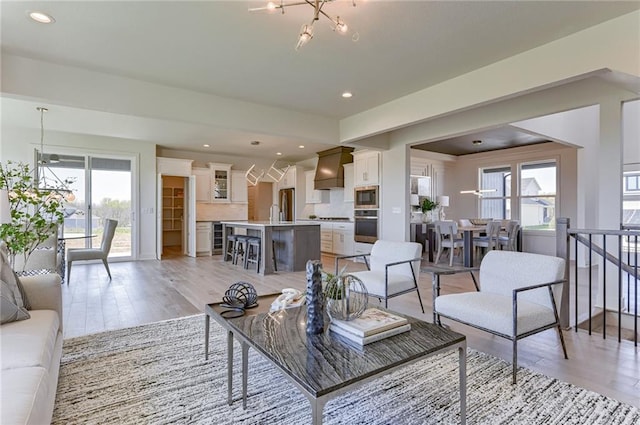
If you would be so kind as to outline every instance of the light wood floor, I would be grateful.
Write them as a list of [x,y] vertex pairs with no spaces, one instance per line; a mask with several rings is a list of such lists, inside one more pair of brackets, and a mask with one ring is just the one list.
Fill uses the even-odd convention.
[[[172,255],[162,260],[110,263],[113,280],[109,281],[102,264],[74,264],[70,284],[63,286],[64,324],[65,338],[201,313],[206,303],[221,301],[222,295],[231,284],[240,281],[252,282],[259,293],[276,292],[285,287],[306,288],[305,272],[279,273],[264,277],[222,261],[222,256],[192,258]],[[564,331],[570,360],[564,360],[556,331],[550,330],[519,341],[519,365],[573,384],[640,407],[640,351],[629,341],[619,342],[611,335],[605,340],[600,336],[590,336],[585,332]],[[418,281],[425,310],[423,315],[415,293],[390,299],[389,308],[431,322],[431,275],[422,272]],[[466,335],[470,347],[510,361],[511,357],[511,342],[452,322],[451,328]],[[443,293],[463,292],[474,288],[468,274],[443,277]],[[334,257],[323,256],[322,260],[328,270],[334,270]],[[349,263],[349,270],[361,269],[364,265]]]

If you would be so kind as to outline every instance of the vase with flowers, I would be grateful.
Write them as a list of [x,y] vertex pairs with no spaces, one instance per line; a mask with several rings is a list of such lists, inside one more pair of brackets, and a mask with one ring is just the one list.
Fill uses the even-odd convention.
[[438,202],[433,200],[426,196],[422,201],[421,206],[423,222],[429,223],[433,221],[433,216],[434,212],[439,206]]

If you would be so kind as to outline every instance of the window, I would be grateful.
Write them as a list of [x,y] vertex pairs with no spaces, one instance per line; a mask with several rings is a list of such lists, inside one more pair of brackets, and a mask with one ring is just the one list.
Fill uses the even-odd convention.
[[497,167],[482,169],[480,173],[481,179],[480,185],[481,193],[480,204],[481,218],[507,219],[511,219],[511,201],[510,197],[511,191],[511,168],[506,166],[501,167]]
[[524,229],[535,230],[555,230],[556,204],[557,170],[556,161],[543,161],[545,162],[527,163],[520,164],[519,173],[519,193],[520,217],[521,225]]
[[640,193],[640,173],[625,173],[624,177],[624,189],[625,193],[628,192],[635,192]]
[[622,223],[625,225],[640,225],[640,171],[626,171],[623,175],[623,200]]

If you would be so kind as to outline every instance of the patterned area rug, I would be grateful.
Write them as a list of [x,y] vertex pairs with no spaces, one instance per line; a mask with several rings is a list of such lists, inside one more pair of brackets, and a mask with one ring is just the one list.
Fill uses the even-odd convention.
[[[246,411],[241,406],[239,345],[236,354],[234,393],[236,400],[232,407],[226,404],[226,334],[213,320],[209,361],[204,361],[204,315],[184,318],[65,340],[53,424],[306,424],[311,422],[311,410],[307,399],[272,366],[254,351],[250,350],[249,396]],[[468,424],[640,424],[640,410],[587,390],[523,369],[519,370],[517,386],[511,386],[511,366],[506,362],[480,352],[468,350]],[[324,424],[436,424],[459,423],[457,352],[427,359],[380,378],[328,402],[324,410]]]

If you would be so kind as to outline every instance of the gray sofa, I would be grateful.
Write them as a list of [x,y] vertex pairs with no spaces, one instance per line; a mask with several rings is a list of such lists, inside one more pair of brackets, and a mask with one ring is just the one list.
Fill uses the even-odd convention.
[[42,275],[20,278],[31,306],[29,319],[17,321],[0,325],[1,367],[0,383],[1,392],[0,407],[1,405],[0,423],[4,425],[23,424],[35,424],[39,425],[51,423],[53,409],[56,393],[63,341],[61,283],[60,275],[55,274]]

